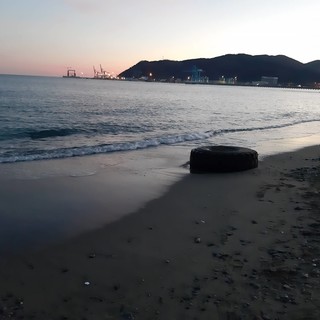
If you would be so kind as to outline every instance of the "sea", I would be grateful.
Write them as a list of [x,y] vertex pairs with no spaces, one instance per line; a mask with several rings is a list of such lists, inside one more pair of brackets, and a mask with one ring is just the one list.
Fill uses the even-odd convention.
[[131,81],[120,81],[31,76],[0,75],[0,163],[13,163],[86,156],[161,147],[166,145],[195,147],[206,144],[222,144],[243,146],[257,148],[266,141],[296,138],[319,133],[320,115],[320,90],[230,86],[175,83],[162,83]]

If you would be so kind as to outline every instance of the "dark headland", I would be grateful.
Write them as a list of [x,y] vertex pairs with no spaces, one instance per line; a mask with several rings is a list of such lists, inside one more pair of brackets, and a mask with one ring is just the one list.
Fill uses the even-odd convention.
[[[320,60],[313,61],[308,63],[302,63],[289,57],[282,55],[271,56],[267,55],[229,54],[213,58],[202,58],[179,61],[168,60],[150,61],[142,61],[122,72],[118,77],[124,77],[128,79],[142,79],[155,81],[182,82],[189,81],[222,84],[228,84],[251,85],[263,84],[277,86],[320,88]],[[270,83],[270,79],[276,80]],[[265,78],[266,82],[262,83]]]

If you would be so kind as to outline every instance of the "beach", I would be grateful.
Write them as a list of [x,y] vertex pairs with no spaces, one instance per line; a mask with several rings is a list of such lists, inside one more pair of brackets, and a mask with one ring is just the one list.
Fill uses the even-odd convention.
[[[37,249],[2,255],[0,262],[0,319],[208,319],[320,319],[320,288],[319,227],[320,147],[316,145],[291,152],[283,153],[263,158],[256,169],[236,173],[214,174],[189,174],[184,167],[173,174],[175,181],[170,187],[160,189],[142,203],[132,206],[132,212],[110,221],[100,228],[93,228],[76,236],[67,237],[58,243],[42,245]],[[45,189],[50,177],[30,180],[17,191],[13,188],[9,198],[12,203],[27,190]],[[92,201],[101,200],[99,210],[103,210],[104,193],[97,193],[91,188],[97,181],[89,175],[83,178],[80,196],[84,197],[86,192],[96,194]],[[50,197],[56,197],[60,186],[68,185],[64,178],[55,178],[56,192]],[[128,190],[118,188],[117,193],[131,194]],[[141,184],[142,191],[148,190],[148,185]]]

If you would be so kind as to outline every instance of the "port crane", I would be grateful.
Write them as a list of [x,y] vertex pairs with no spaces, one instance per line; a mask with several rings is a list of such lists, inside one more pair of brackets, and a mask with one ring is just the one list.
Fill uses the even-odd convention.
[[96,66],[93,66],[94,76],[94,78],[99,79],[109,79],[110,77],[110,73],[106,71],[103,69],[101,63],[100,66],[100,71],[99,71],[94,67]]
[[203,71],[203,70],[198,68],[196,67],[198,66],[194,65],[191,70],[192,75],[191,77],[191,81],[196,82],[200,82],[201,80],[201,74]]
[[203,74],[204,70],[199,68],[195,65],[194,64],[190,70],[186,70],[185,72],[191,73],[191,76],[188,76],[188,81],[195,82],[200,82],[202,81],[201,74],[202,72]]
[[62,76],[65,78],[78,78],[76,74],[76,70],[71,68],[72,67],[68,67],[67,70],[67,75]]

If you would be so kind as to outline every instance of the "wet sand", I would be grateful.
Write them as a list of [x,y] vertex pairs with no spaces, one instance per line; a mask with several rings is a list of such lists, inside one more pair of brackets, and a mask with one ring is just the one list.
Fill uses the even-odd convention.
[[69,238],[101,227],[141,208],[148,202],[160,196],[175,182],[188,173],[187,168],[180,167],[188,158],[189,149],[167,147],[159,149],[149,149],[142,152],[126,152],[96,156],[43,161],[34,161],[0,165],[0,254],[36,249],[52,244],[62,242]]
[[150,201],[141,209],[101,228],[36,252],[3,257],[0,262],[0,319],[184,319],[320,319],[320,231],[319,195],[320,185],[320,146],[314,146],[294,152],[268,157],[259,163],[259,168],[244,172],[228,174],[189,174],[175,184],[160,198]]

